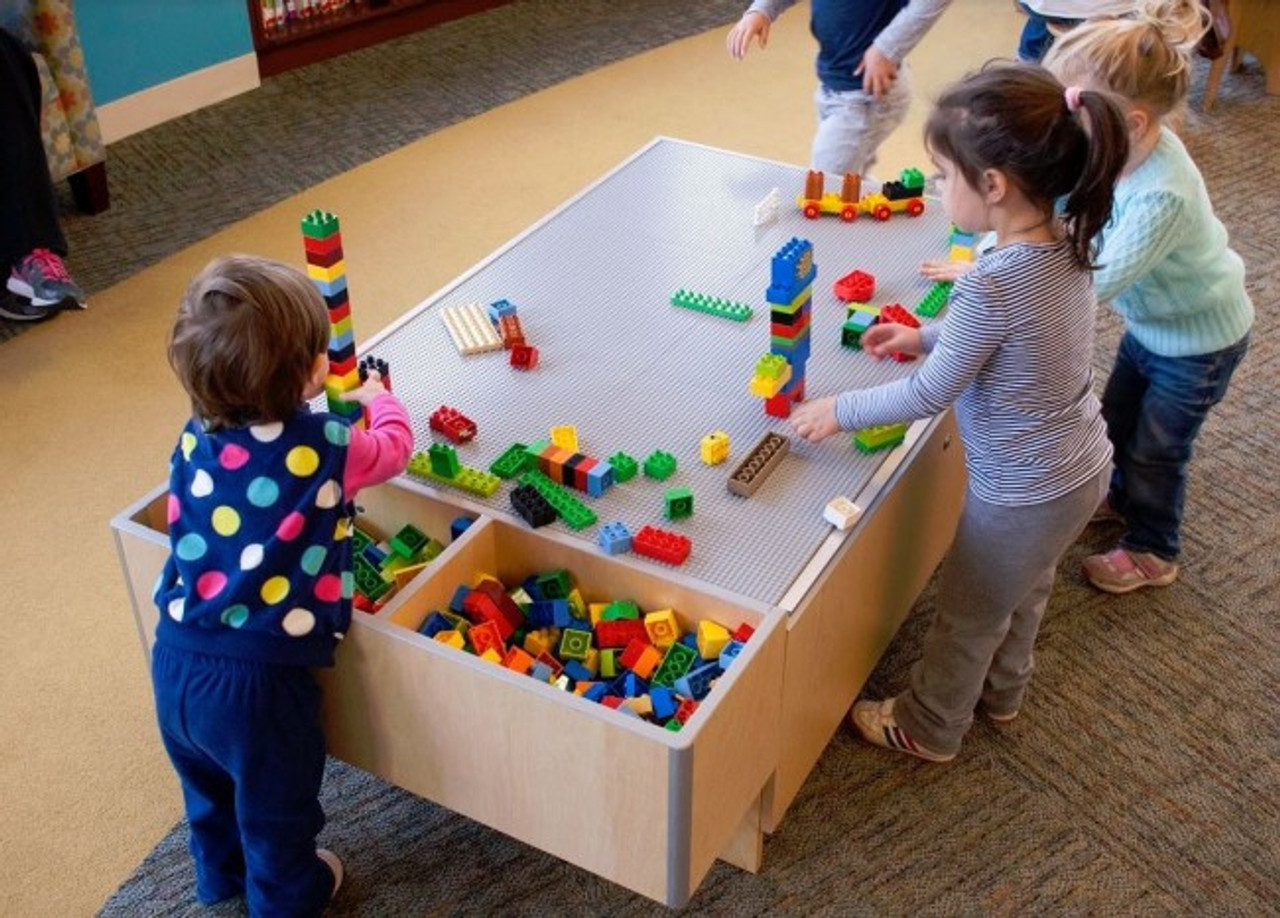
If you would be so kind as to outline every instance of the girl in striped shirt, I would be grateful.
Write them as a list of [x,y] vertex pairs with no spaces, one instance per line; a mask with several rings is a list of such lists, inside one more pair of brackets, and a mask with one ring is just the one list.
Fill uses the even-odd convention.
[[[1110,215],[1114,185],[1128,153],[1122,112],[1105,95],[1064,86],[1039,67],[1002,65],[986,67],[945,91],[926,124],[926,142],[939,173],[942,202],[950,219],[965,232],[995,232],[996,246],[956,283],[945,319],[920,330],[892,324],[872,326],[862,337],[863,347],[875,358],[898,352],[929,355],[914,375],[883,386],[816,400],[794,410],[791,422],[798,436],[815,442],[841,431],[928,417],[954,404],[966,452],[969,488],[954,541],[940,571],[937,614],[907,690],[893,699],[855,703],[851,722],[869,742],[936,762],[953,759],[980,703],[990,718],[1003,724],[1016,717],[1033,668],[1032,649],[1061,555],[1078,535],[1106,492],[1111,451],[1092,381],[1091,362],[1096,304],[1091,282],[1093,241]],[[1066,197],[1062,217],[1055,216],[1054,201]]]

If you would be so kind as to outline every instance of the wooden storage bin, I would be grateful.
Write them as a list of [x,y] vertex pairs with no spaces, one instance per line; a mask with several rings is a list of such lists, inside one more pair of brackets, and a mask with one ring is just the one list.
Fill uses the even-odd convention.
[[[334,668],[317,672],[324,687],[324,725],[330,753],[393,783],[667,905],[684,905],[718,856],[752,868],[759,866],[763,794],[778,762],[785,625],[781,612],[686,582],[676,570],[638,560],[608,557],[580,541],[483,516],[375,616],[356,612]],[[455,588],[483,570],[510,583],[558,567],[570,570],[587,600],[631,598],[646,611],[673,607],[684,625],[712,618],[731,629],[745,621],[756,632],[680,733],[673,733],[495,665],[415,633],[431,610],[446,608]],[[157,616],[150,593],[168,552],[164,488],[159,488],[112,521],[144,645],[149,649]],[[389,530],[409,521],[436,538],[461,511],[456,506],[397,483],[360,493],[368,517]]]

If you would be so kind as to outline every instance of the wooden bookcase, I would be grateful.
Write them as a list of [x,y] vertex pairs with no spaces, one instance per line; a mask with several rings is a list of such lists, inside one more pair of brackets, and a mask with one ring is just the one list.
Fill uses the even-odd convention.
[[258,58],[260,75],[266,77],[401,36],[444,22],[501,5],[510,0],[357,0],[335,11],[297,20],[269,31],[264,28],[261,12],[261,0],[246,0],[254,46]]

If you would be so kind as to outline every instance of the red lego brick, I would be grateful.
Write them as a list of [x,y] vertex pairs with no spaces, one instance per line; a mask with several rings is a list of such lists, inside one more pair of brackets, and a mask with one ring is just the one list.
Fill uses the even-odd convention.
[[746,623],[742,623],[730,634],[733,640],[745,643],[749,640],[754,633],[754,628]]
[[618,659],[619,663],[628,670],[634,670],[646,648],[649,646],[648,642],[637,639],[633,639],[627,644],[625,649]]
[[847,302],[870,302],[874,294],[875,286],[875,276],[860,270],[855,270],[836,281],[833,288],[836,296],[840,299]]
[[458,444],[470,441],[477,433],[476,424],[451,406],[441,406],[429,417],[429,425],[431,429],[444,434],[451,441]]
[[685,536],[646,525],[635,534],[632,541],[632,551],[637,554],[675,565],[683,564],[691,552],[691,541]]
[[553,655],[549,652],[544,650],[537,655],[536,660],[550,667],[553,673],[553,678],[557,677],[563,672],[563,664]]
[[790,396],[780,394],[765,400],[765,410],[767,415],[780,418],[788,418],[790,413],[791,401]]
[[505,640],[498,625],[493,621],[485,621],[478,624],[473,624],[467,631],[467,637],[476,655],[483,655],[486,650],[493,649],[501,656],[506,654]]
[[602,649],[613,648],[625,648],[633,640],[648,642],[648,634],[642,621],[635,619],[623,619],[614,621],[599,621],[595,627],[595,634],[598,647]]
[[490,598],[504,619],[515,629],[519,629],[525,622],[524,612],[499,583],[486,579],[475,588],[472,593],[479,591]]
[[[512,635],[516,628],[501,610],[490,595],[478,589],[474,589],[468,593],[463,602],[464,610],[474,623],[492,622],[497,628],[501,637],[504,641]],[[474,629],[478,625],[473,625],[469,631]]]
[[809,327],[812,317],[812,313],[808,313],[801,321],[791,325],[780,323],[771,323],[770,332],[772,336],[782,337],[790,339],[794,339],[801,336],[805,329]]
[[[916,317],[909,312],[900,304],[895,303],[882,307],[878,320],[879,324],[900,324],[913,328],[921,328],[920,323]],[[905,362],[915,360],[916,356],[900,352],[893,352],[889,355],[896,361]]]
[[682,724],[685,724],[699,706],[698,702],[692,699],[684,699],[680,703],[674,716],[676,720]]
[[[342,259],[342,239],[340,233],[336,233],[322,239],[317,239],[304,235],[303,239],[307,263],[328,267],[337,261]],[[330,257],[336,253],[337,257],[327,263],[313,259]]]
[[349,300],[345,300],[338,306],[328,308],[328,314],[331,326],[337,324],[350,316],[350,304]]
[[625,699],[619,696],[611,695],[606,695],[601,698],[601,704],[612,709],[616,709],[622,706]]
[[504,347],[509,350],[516,345],[525,345],[526,343],[518,315],[501,315],[499,322],[499,330],[503,340]]
[[510,365],[520,370],[530,370],[536,367],[538,360],[538,348],[525,344],[516,344],[511,347]]

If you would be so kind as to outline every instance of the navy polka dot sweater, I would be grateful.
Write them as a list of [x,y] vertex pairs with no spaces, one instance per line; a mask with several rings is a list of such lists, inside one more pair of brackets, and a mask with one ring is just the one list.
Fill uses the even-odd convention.
[[325,666],[333,664],[334,648],[349,627],[354,586],[350,537],[352,510],[342,488],[351,430],[345,421],[332,414],[310,414],[303,409],[287,421],[205,432],[198,421],[188,422],[172,455],[168,512],[171,553],[157,585],[155,599],[161,613],[155,640],[161,644],[214,656],[300,666]]

